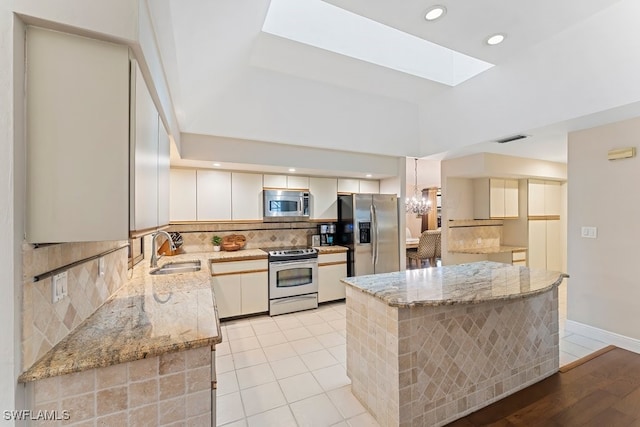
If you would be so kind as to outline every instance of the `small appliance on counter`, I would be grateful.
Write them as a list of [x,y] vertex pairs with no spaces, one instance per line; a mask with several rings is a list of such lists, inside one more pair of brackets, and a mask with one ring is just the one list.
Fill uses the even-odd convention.
[[336,224],[332,223],[328,223],[324,224],[318,224],[318,231],[320,238],[320,246],[330,246],[335,244]]

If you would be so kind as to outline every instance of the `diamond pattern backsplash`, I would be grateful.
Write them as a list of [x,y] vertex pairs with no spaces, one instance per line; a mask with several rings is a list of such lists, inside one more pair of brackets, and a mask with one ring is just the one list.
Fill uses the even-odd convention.
[[28,368],[87,318],[119,288],[127,281],[127,250],[123,249],[105,256],[105,275],[101,277],[98,273],[98,260],[89,261],[67,270],[68,296],[57,303],[52,304],[52,279],[48,278],[34,283],[33,276],[37,275],[108,250],[122,246],[126,241],[65,243],[37,248],[25,243],[23,247],[23,326],[22,342],[23,356],[23,371]]

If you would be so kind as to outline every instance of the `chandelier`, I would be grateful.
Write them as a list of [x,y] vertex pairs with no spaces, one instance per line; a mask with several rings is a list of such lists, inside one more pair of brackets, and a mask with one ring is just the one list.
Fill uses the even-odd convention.
[[417,216],[421,216],[427,213],[431,210],[431,205],[430,201],[423,197],[421,193],[418,188],[418,183],[417,170],[418,160],[419,159],[415,158],[415,165],[414,170],[415,174],[414,193],[412,198],[407,197],[405,204],[406,209],[406,213],[412,213]]

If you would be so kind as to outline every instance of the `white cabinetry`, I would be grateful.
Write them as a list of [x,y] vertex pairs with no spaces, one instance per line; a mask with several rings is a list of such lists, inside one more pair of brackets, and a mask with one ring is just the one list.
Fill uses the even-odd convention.
[[309,179],[309,190],[311,201],[310,200],[311,218],[314,219],[328,220],[337,221],[337,179],[333,178],[315,178],[313,177]]
[[232,173],[232,212],[232,220],[263,220],[262,203],[263,176],[259,174],[241,173]]
[[557,181],[547,181],[530,179],[528,182],[528,215],[531,217],[558,217],[561,213],[561,187],[562,183]]
[[26,58],[27,176],[26,241],[34,243],[117,240],[128,239],[129,233],[129,57],[128,47],[28,26]]
[[528,252],[529,250],[528,263],[530,268],[538,268],[556,271],[562,270],[562,254],[560,230],[560,220],[529,220],[529,243]]
[[309,189],[309,177],[304,176],[290,175],[276,175],[265,174],[263,177],[263,188],[281,188],[294,189],[305,190]]
[[197,201],[196,184],[196,169],[170,169],[170,217],[171,221],[195,221],[197,217],[196,210]]
[[338,178],[338,193],[379,193],[379,180],[365,180],[342,178]]
[[225,318],[268,311],[268,268],[266,259],[257,260],[216,262],[212,263],[212,284],[219,317]]
[[158,207],[158,226],[169,224],[170,220],[170,143],[169,136],[160,120],[159,119],[158,126]]
[[340,281],[347,276],[346,266],[346,252],[341,253],[325,254],[319,254],[318,261],[318,278],[319,282],[318,301],[322,302],[345,299],[345,284]]
[[197,192],[196,201],[197,205],[196,212],[196,219],[199,221],[210,221],[231,220],[231,173],[229,172],[199,169],[196,173],[197,181]]
[[[164,221],[166,218],[165,206],[160,207],[160,178],[166,179],[169,158],[168,143],[168,137],[162,126],[156,109],[143,77],[136,62],[131,61],[131,113],[130,172],[130,228],[133,233],[153,229],[169,223],[160,221],[160,210],[163,209]],[[167,202],[163,197],[163,203]]]
[[476,219],[513,218],[518,218],[518,181],[513,179],[480,178],[474,180],[474,215]]

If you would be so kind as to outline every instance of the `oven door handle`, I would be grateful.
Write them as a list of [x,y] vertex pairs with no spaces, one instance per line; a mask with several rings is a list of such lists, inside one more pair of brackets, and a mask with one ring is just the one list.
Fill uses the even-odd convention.
[[269,262],[269,267],[290,266],[307,265],[312,266],[317,263],[317,259],[307,259],[303,260],[283,261],[273,261]]

